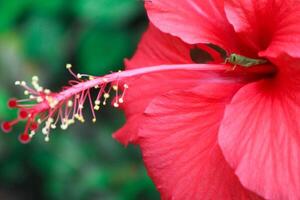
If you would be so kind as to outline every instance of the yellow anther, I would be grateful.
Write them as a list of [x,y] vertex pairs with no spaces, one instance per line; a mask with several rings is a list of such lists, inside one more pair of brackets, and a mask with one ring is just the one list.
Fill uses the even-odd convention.
[[51,128],[54,129],[56,129],[56,125],[55,124],[51,124]]
[[69,106],[67,107],[72,107],[73,105],[73,101],[69,100],[67,104]]
[[120,102],[118,103],[124,103],[124,99],[122,98],[121,97],[118,101]]
[[38,76],[33,76],[32,78],[32,82],[38,82],[39,79]]
[[45,89],[44,92],[46,94],[50,94],[52,92],[48,89]]
[[94,76],[89,76],[89,80],[93,80],[94,78]]
[[124,84],[124,88],[128,89],[130,87],[126,84]]
[[113,88],[115,91],[118,90],[118,86],[116,85],[114,85]]
[[93,109],[98,111],[100,108],[100,106],[99,105],[95,105],[94,107],[95,108]]
[[24,81],[22,81],[21,84],[22,86],[26,86],[26,82]]
[[105,99],[109,98],[111,96],[107,93],[105,93],[104,96]]
[[115,106],[116,108],[120,106],[119,105],[116,101],[114,104],[114,108]]
[[70,119],[69,121],[68,119],[68,124],[74,124],[75,122],[75,120],[74,119]]
[[100,105],[101,101],[100,103],[100,100],[96,100],[95,103],[95,105]]
[[49,136],[47,135],[44,140],[46,141],[44,142],[49,142],[50,140]]
[[94,124],[96,122],[96,118],[93,118],[92,121]]
[[84,116],[81,116],[79,121],[82,123],[86,122],[84,121],[86,120],[82,117]]
[[24,93],[25,95],[29,95],[29,91],[25,90]]
[[45,127],[45,128],[42,129],[42,133],[45,135],[47,135],[49,133],[49,129]]
[[35,134],[35,131],[31,131],[29,135],[31,139]]
[[41,97],[37,97],[37,102],[39,103],[43,101],[43,98]]
[[15,81],[15,85],[20,85],[22,83],[19,81]]
[[38,87],[35,89],[39,92],[42,92],[43,91],[43,87]]
[[83,109],[84,108],[83,104],[79,104],[78,108],[79,106],[79,109]]
[[61,124],[61,126],[60,126],[62,130],[66,130],[68,127],[68,125],[66,124]]
[[67,65],[66,63],[66,68],[68,69],[72,68],[72,65],[68,63]]
[[82,75],[78,73],[77,76],[77,78],[81,79],[82,77]]

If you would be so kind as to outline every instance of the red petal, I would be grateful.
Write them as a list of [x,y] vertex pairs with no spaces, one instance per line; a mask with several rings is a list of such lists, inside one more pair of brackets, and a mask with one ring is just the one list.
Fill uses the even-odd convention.
[[245,42],[249,47],[249,48],[256,52],[263,51],[260,56],[276,56],[283,52],[285,52],[292,56],[300,57],[300,40],[298,39],[300,36],[300,5],[298,1],[284,0],[242,0],[228,0],[225,4],[225,9],[228,19],[234,27],[235,30],[240,34],[240,38],[243,38]]
[[300,99],[299,86],[297,90],[280,90],[270,82],[265,81],[251,84],[241,89],[235,96],[231,104],[227,106],[224,118],[219,133],[219,143],[227,161],[231,164],[243,185],[261,195],[267,199],[300,199],[300,120]]
[[172,72],[164,72],[148,75],[143,76],[137,79],[129,81],[130,88],[125,96],[125,100],[122,106],[124,109],[127,121],[123,128],[116,132],[113,137],[122,143],[126,145],[130,142],[135,142],[138,130],[141,124],[139,119],[142,115],[145,109],[148,105],[152,99],[158,96],[171,90],[178,89],[186,89],[190,88],[199,84],[201,77],[203,77],[202,73],[198,72],[182,72],[174,71]]
[[187,91],[170,92],[153,100],[146,110],[146,115],[139,133],[140,137],[139,141],[142,151],[144,160],[149,173],[161,194],[163,199],[229,199],[260,199],[258,197],[244,189],[231,169],[225,161],[217,143],[217,133],[224,111],[225,103],[236,90],[237,87],[230,85],[204,85],[203,87]]
[[[112,136],[120,142],[126,145],[130,142],[135,142],[139,125],[140,125],[139,118],[145,110],[145,108],[154,97],[175,88],[188,88],[195,85],[200,77],[198,73],[193,74],[189,72],[164,72],[162,73],[143,76],[139,78],[130,80],[128,83],[131,87],[125,97],[125,102],[123,106],[126,115],[127,121],[123,128],[118,131]],[[151,24],[150,24],[139,45],[136,53],[130,61],[126,60],[126,69],[131,69],[148,66],[152,66],[166,64],[183,64],[192,63],[190,56],[191,45],[185,43],[179,39],[168,34],[163,33],[156,28]]]
[[126,60],[126,69],[130,69],[151,66],[166,64],[184,64],[193,63],[190,57],[190,50],[192,46],[185,43],[178,38],[172,36],[168,34],[163,33],[151,24],[150,24],[147,30],[143,36],[138,46],[137,51],[134,56],[130,61]]
[[162,31],[179,37],[186,42],[191,44],[202,43],[213,43],[222,47],[230,51],[235,51],[235,41],[236,37],[232,27],[227,20],[224,11],[224,5],[223,0],[197,1],[189,0],[181,0],[171,1],[161,0],[152,0],[146,2],[146,7],[150,21]]

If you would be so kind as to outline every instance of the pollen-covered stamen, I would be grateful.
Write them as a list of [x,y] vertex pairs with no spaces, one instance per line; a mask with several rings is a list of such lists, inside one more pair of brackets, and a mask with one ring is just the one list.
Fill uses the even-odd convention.
[[123,87],[123,89],[124,87],[123,92],[121,96],[118,101],[120,102],[118,103],[122,103],[120,104],[124,103],[124,97],[126,93],[126,90],[130,87],[126,84],[124,84]]
[[[39,85],[37,76],[32,78],[32,88],[27,85],[25,81],[16,81],[16,85],[19,85],[25,89],[27,98],[20,100],[12,100],[7,107],[19,109],[19,114],[17,118],[11,121],[2,123],[2,129],[6,132],[10,131],[12,127],[20,121],[26,120],[25,131],[18,137],[22,143],[28,143],[36,133],[40,126],[47,142],[50,140],[50,130],[59,127],[66,130],[76,119],[84,123],[83,108],[90,108],[92,113],[92,121],[96,122],[96,116],[94,110],[99,110],[101,105],[106,105],[111,95],[111,90],[115,92],[115,96],[113,103],[114,107],[119,107],[119,105],[125,101],[125,94],[129,86],[126,82],[127,78],[158,72],[176,70],[208,72],[208,75],[200,80],[204,82],[218,81],[219,82],[223,81],[227,83],[229,78],[233,82],[241,81],[240,74],[245,74],[237,70],[229,73],[230,66],[220,65],[209,65],[192,64],[188,65],[170,65],[141,68],[120,72],[114,73],[100,77],[83,74],[79,80],[77,76],[71,69],[72,65],[66,65],[67,69],[75,75],[76,80],[69,81],[69,86],[64,87],[62,91],[58,93],[52,93],[49,89],[45,89]],[[250,73],[250,77],[257,76],[258,78],[262,75],[273,73],[273,69],[267,68],[259,68],[248,69],[246,76]],[[98,92],[96,99],[91,96],[91,89],[96,89]],[[91,106],[85,106],[85,103],[89,103]]]

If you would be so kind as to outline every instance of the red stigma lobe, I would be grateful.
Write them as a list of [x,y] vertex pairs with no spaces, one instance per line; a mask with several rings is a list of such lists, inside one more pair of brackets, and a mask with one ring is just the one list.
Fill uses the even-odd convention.
[[10,122],[3,122],[1,125],[2,131],[6,133],[10,132],[12,130],[12,126],[11,126]]
[[24,133],[19,136],[19,141],[24,144],[25,144],[29,143],[31,139],[28,133]]
[[11,108],[16,108],[18,104],[16,99],[10,99],[8,102],[8,107]]

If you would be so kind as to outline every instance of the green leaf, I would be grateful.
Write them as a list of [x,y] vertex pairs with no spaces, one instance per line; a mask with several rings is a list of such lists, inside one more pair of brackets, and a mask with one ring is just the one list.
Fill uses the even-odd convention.
[[137,0],[108,0],[76,0],[74,6],[74,10],[76,14],[84,21],[92,22],[97,23],[109,25],[114,25],[118,24],[120,25],[126,23],[132,19],[139,14],[142,9],[142,1],[140,2]]
[[33,1],[31,9],[36,13],[40,13],[48,15],[56,15],[64,12],[68,7],[68,2],[64,0],[52,0],[48,1],[42,0],[31,0]]
[[2,32],[12,29],[15,24],[18,18],[22,13],[28,6],[29,5],[29,1],[27,0],[4,0],[0,1],[0,32]]
[[129,56],[133,49],[131,42],[131,38],[127,32],[121,32],[116,30],[110,31],[105,29],[97,28],[91,28],[82,34],[79,49],[79,57],[78,55],[79,63],[80,67],[81,65],[81,70],[94,75],[99,75],[107,73],[112,70],[117,70],[123,68],[123,59],[128,56]]
[[42,65],[48,67],[55,72],[60,69],[63,63],[66,51],[66,44],[64,40],[64,33],[63,28],[59,21],[49,18],[37,16],[34,16],[25,24],[23,32],[24,40],[24,44],[25,52],[29,58],[39,62]]

